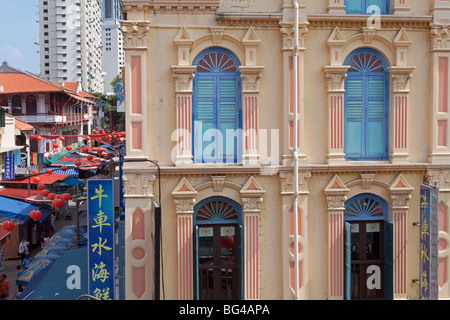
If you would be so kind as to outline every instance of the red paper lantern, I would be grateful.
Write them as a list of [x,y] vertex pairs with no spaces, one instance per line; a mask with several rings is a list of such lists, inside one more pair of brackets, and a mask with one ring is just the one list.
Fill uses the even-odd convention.
[[2,228],[6,231],[8,232],[13,230],[15,226],[14,222],[10,221],[4,221],[2,224]]
[[86,147],[82,147],[81,150],[81,152],[86,153],[90,150]]
[[38,177],[32,177],[31,180],[32,183],[39,183],[41,180],[41,178],[37,176]]
[[72,149],[72,147],[71,146],[67,146],[66,149],[67,151],[71,151]]
[[90,161],[93,160],[93,155],[89,155],[85,158]]
[[31,218],[35,221],[36,221],[40,219],[42,215],[41,211],[40,211],[36,209],[30,212],[30,218]]
[[86,140],[88,141],[92,139],[88,136],[86,136],[85,139]]
[[38,141],[40,141],[42,138],[39,136],[37,136],[36,139]]
[[35,140],[37,136],[38,135],[30,135],[30,140]]
[[50,175],[53,173],[53,170],[49,169],[47,169],[46,172],[49,176]]
[[46,188],[45,185],[46,184],[41,183],[39,185],[38,183],[37,189],[40,191],[44,190]]
[[36,175],[40,173],[39,172],[38,170],[34,170],[32,172],[31,171],[32,175]]
[[72,199],[70,194],[69,193],[65,193],[61,195],[61,199],[64,201],[68,201]]
[[67,166],[62,166],[61,169],[63,172],[66,172],[68,168]]
[[59,144],[55,143],[54,142],[53,147],[54,149],[58,149],[59,148]]
[[77,167],[81,166],[81,162],[77,160],[78,161],[74,161],[76,162],[74,163],[76,167]]
[[59,199],[54,199],[52,202],[52,204],[54,207],[59,209],[60,208],[64,205],[64,201],[63,200],[58,198]]
[[61,140],[59,141],[65,141],[65,138],[63,137],[58,138]]
[[50,192],[48,189],[45,189],[41,191],[41,194],[45,197],[49,196]]
[[49,193],[47,197],[49,200],[54,200],[56,196],[56,194],[54,193]]

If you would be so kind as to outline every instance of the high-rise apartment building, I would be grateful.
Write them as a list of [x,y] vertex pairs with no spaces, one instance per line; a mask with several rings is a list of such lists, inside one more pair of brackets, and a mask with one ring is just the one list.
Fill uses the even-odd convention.
[[102,92],[104,83],[102,71],[101,22],[101,5],[99,0],[39,0],[40,39],[40,58],[41,76],[55,82],[71,82],[80,81],[84,91],[93,92]]
[[110,85],[112,80],[121,72],[124,62],[123,40],[119,22],[122,18],[119,0],[103,0],[102,11],[102,38],[103,52],[102,67],[104,78],[104,94],[112,93],[114,88]]

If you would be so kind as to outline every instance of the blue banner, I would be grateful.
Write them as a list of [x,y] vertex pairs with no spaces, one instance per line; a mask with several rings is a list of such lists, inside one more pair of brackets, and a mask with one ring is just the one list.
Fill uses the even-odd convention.
[[8,180],[16,178],[15,177],[15,165],[14,154],[10,153],[5,155],[5,161],[4,176],[4,180]]
[[420,190],[420,247],[419,294],[420,300],[434,300],[438,299],[438,214],[438,190],[436,187],[425,185],[421,185]]
[[88,222],[88,264],[89,294],[103,300],[114,300],[114,216],[113,181],[110,179],[100,180],[87,180]]

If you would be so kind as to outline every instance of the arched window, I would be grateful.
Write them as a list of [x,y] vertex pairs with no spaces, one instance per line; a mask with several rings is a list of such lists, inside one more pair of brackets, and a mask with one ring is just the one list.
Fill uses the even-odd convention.
[[241,139],[241,83],[238,60],[232,53],[225,49],[219,48],[211,48],[202,52],[193,62],[197,66],[193,83],[193,150],[195,163],[237,163],[241,161],[242,146]]
[[243,233],[242,228],[241,208],[239,204],[229,199],[222,197],[213,197],[203,200],[194,207],[195,218],[194,223],[195,240],[194,261],[195,265],[194,284],[194,294],[196,299],[203,300],[221,299],[222,300],[234,300],[242,298],[243,269],[242,248]]
[[12,114],[14,115],[18,114],[22,114],[22,97],[19,95],[14,95],[12,98],[11,105],[12,103]]
[[26,98],[26,113],[29,114],[36,114],[37,112],[37,101],[35,96],[33,95],[28,95]]
[[388,147],[388,114],[389,82],[387,64],[384,58],[381,54],[372,49],[365,48],[353,51],[347,58],[344,64],[350,66],[345,83],[345,89],[344,150],[347,159],[352,160],[386,160],[389,158]]

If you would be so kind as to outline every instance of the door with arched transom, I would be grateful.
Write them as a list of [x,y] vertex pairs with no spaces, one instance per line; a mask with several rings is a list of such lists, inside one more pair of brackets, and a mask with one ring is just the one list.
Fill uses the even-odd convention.
[[243,276],[242,267],[242,232],[241,208],[239,204],[227,198],[221,197],[212,197],[199,202],[194,209],[195,218],[194,223],[194,230],[195,234],[194,241],[194,265],[194,295],[196,299],[203,300],[236,300],[242,298],[242,280]]

